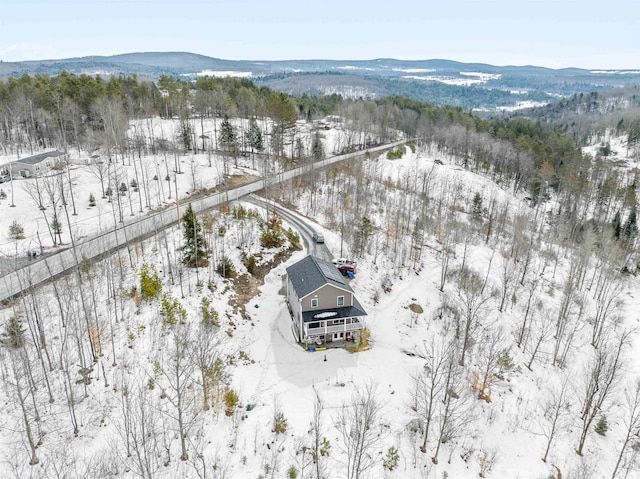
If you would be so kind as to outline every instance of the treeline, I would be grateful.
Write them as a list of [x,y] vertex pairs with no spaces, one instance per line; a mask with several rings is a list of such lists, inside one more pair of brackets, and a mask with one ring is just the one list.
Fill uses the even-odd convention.
[[587,144],[593,136],[594,132],[602,134],[607,130],[613,131],[615,135],[621,136],[628,135],[628,144],[630,148],[638,143],[640,136],[640,86],[630,86],[606,91],[593,91],[589,93],[577,93],[544,106],[521,111],[510,116],[523,116],[534,121],[541,121],[552,124],[557,129],[573,136],[576,142],[581,145]]
[[[472,170],[490,175],[498,182],[512,186],[516,190],[528,190],[534,199],[544,198],[554,192],[570,197],[579,196],[591,179],[601,186],[600,196],[609,194],[627,186],[620,174],[606,163],[582,155],[571,136],[544,122],[520,118],[483,118],[461,108],[447,105],[440,106],[396,96],[379,99],[344,99],[339,95],[294,97],[259,86],[247,79],[203,77],[193,82],[163,75],[156,83],[131,76],[113,77],[107,80],[99,76],[75,75],[64,72],[56,77],[26,75],[0,82],[0,140],[6,154],[55,147],[66,149],[77,147],[78,151],[102,148],[109,151],[132,148],[127,136],[130,120],[155,116],[179,119],[184,125],[180,131],[192,133],[174,140],[174,148],[186,150],[198,148],[194,122],[200,119],[229,117],[270,119],[273,136],[283,138],[286,131],[292,129],[298,119],[310,120],[335,114],[345,122],[346,150],[361,149],[396,138],[400,132],[406,136],[434,144]],[[275,154],[284,154],[281,147]]]

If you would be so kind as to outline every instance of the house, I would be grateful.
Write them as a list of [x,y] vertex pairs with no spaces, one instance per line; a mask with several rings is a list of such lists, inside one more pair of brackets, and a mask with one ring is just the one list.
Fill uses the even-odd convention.
[[66,154],[56,150],[52,150],[28,157],[22,158],[2,166],[8,169],[9,168],[13,177],[21,176],[26,178],[40,175],[47,172],[52,168],[57,165],[65,162]]
[[367,315],[351,288],[335,265],[329,262],[313,256],[308,256],[286,269],[286,295],[293,322],[293,329],[298,341],[307,345],[314,344],[324,344],[336,341],[352,341],[359,342],[361,332],[364,328],[363,318]]

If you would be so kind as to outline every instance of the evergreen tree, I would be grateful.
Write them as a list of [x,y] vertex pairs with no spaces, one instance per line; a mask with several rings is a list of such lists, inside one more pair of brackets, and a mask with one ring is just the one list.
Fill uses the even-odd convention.
[[19,224],[15,219],[10,226],[9,229],[9,237],[14,241],[21,240],[25,239],[24,229],[21,224]]
[[366,216],[362,216],[357,232],[358,246],[357,250],[358,250],[360,254],[363,254],[367,246],[369,240],[373,232],[373,225],[370,219]]
[[476,192],[473,198],[472,203],[472,215],[474,220],[481,220],[483,206],[482,203],[482,197],[480,193]]
[[623,229],[622,234],[625,239],[630,239],[636,236],[637,232],[638,232],[637,221],[636,209],[634,208],[630,213],[624,225]]
[[612,225],[613,226],[614,236],[616,239],[620,239],[622,225],[621,222],[621,218],[620,211],[617,211],[614,217]]
[[8,320],[4,327],[1,340],[6,347],[13,350],[21,349],[25,343],[25,331],[20,320],[16,317],[12,315]]
[[[220,142],[225,152],[234,158],[236,168],[238,166],[237,161],[237,137],[236,132],[227,115],[225,115],[220,130]],[[225,175],[229,174],[228,170],[226,158],[225,154]]]
[[319,161],[324,159],[325,155],[324,148],[320,137],[319,132],[316,132],[313,139],[312,148],[312,152],[314,161]]
[[202,226],[197,217],[190,203],[183,217],[184,235],[185,244],[182,248],[183,254],[183,262],[190,266],[198,266],[208,259],[209,253],[202,231]]
[[261,152],[264,148],[262,134],[256,121],[253,117],[250,121],[248,135],[249,145],[252,149],[252,153],[255,151]]
[[236,146],[237,139],[235,130],[232,124],[231,124],[227,115],[225,115],[223,121],[221,125],[220,134],[220,142],[227,151],[234,151]]

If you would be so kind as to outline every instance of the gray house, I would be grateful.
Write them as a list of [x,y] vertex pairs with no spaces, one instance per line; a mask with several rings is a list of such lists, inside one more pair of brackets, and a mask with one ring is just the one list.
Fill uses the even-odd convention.
[[294,325],[293,329],[299,342],[307,344],[324,344],[336,341],[360,341],[360,331],[364,328],[363,319],[367,314],[356,298],[354,292],[334,264],[313,256],[307,257],[287,268],[286,289],[287,300]]
[[53,150],[28,157],[20,158],[2,167],[10,169],[12,176],[32,177],[40,175],[45,173],[58,164],[66,162],[66,154],[56,150]]

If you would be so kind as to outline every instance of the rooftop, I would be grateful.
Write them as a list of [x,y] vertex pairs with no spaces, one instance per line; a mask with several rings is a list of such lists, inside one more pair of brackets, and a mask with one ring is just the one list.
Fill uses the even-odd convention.
[[314,256],[308,256],[287,268],[287,274],[297,294],[298,298],[302,298],[307,295],[325,285],[329,284],[347,291],[354,292],[333,263],[321,259]]
[[59,157],[65,153],[55,150],[45,152],[35,155],[28,157],[20,158],[14,162],[19,162],[25,164],[29,164],[34,165],[40,163],[48,158],[52,158]]

